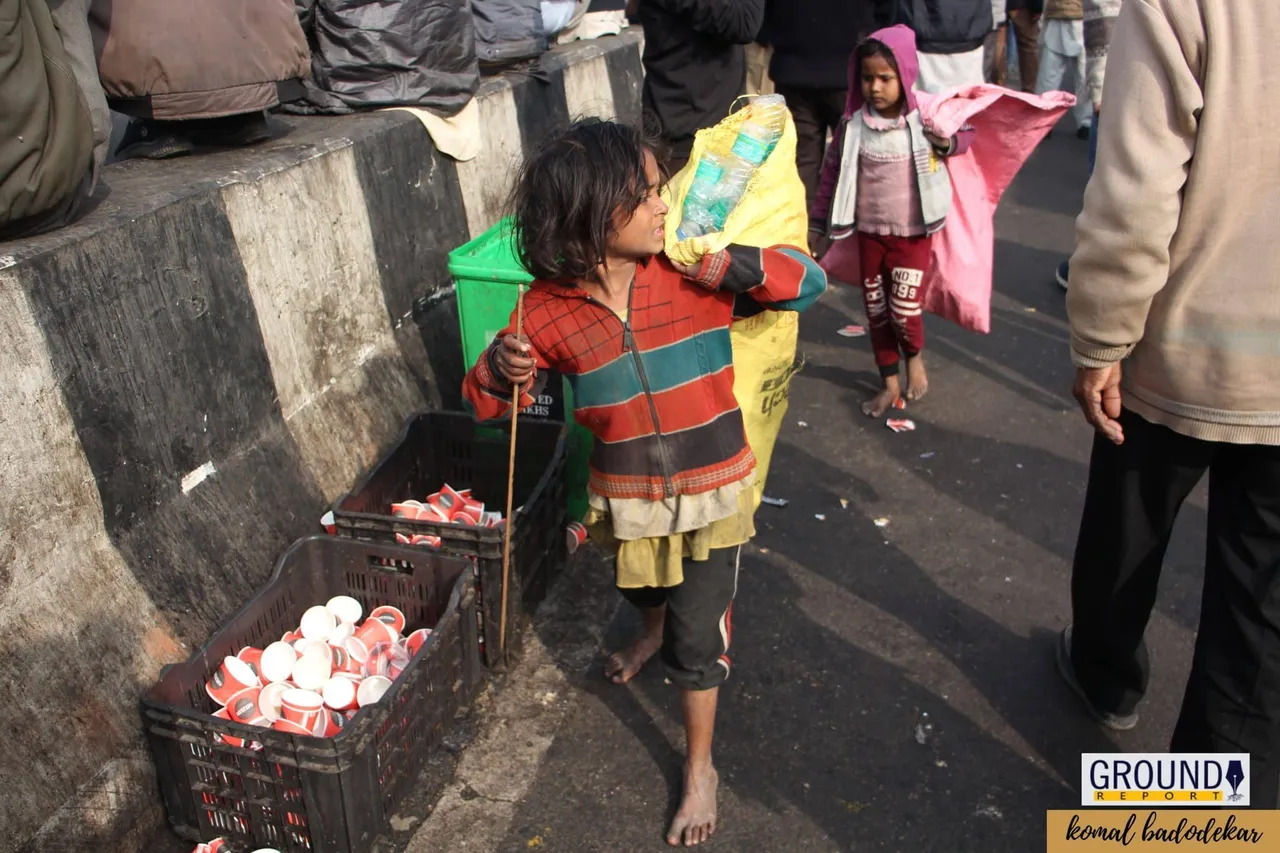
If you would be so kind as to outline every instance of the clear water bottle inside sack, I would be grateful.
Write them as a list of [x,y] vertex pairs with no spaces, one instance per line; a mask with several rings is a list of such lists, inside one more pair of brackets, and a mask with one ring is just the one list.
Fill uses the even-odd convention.
[[724,171],[722,158],[709,152],[703,154],[698,161],[692,181],[684,199],[683,216],[677,231],[677,237],[681,240],[704,235],[717,229],[713,228],[714,218],[710,209],[716,204],[718,197],[718,190]]
[[718,200],[711,210],[713,231],[723,230],[724,224],[743,196],[756,170],[764,163],[779,141],[786,124],[786,105],[782,96],[773,95],[756,98],[751,104],[749,113],[732,145],[724,164],[724,173],[718,189]]
[[685,199],[681,223],[677,231],[678,239],[684,239],[722,231],[726,221],[741,199],[756,170],[763,164],[776,146],[786,126],[787,112],[785,99],[779,95],[756,97],[747,108],[748,112],[736,138],[728,151],[703,153]]

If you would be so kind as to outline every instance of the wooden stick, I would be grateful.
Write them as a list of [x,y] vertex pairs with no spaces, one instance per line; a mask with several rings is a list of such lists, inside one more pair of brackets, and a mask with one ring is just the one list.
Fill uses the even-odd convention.
[[[502,570],[499,647],[501,653],[505,654],[508,605],[508,590],[510,579],[510,552],[512,532],[514,525],[513,513],[514,481],[518,417],[521,389],[517,384],[513,389],[508,475]],[[521,336],[523,305],[523,284],[518,284],[516,320],[514,333],[518,340]]]

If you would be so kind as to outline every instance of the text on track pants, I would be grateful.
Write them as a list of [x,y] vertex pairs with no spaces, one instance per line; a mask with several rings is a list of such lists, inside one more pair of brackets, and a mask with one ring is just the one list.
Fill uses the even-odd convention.
[[859,232],[854,239],[858,240],[864,304],[870,329],[869,334],[877,365],[882,376],[898,375],[899,352],[909,358],[919,355],[924,346],[924,332],[922,304],[931,257],[931,236],[903,237],[874,235]]

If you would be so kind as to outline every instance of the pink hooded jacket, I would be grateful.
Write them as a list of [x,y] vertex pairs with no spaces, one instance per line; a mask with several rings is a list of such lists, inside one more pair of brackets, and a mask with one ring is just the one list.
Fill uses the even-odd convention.
[[[1070,94],[1055,91],[1038,97],[991,85],[977,85],[935,94],[907,90],[908,108],[919,108],[925,127],[941,138],[957,137],[957,144],[947,161],[952,187],[952,200],[945,226],[933,236],[930,267],[926,280],[924,308],[975,332],[989,333],[994,241],[994,212],[1003,194],[1026,159],[1076,99]],[[856,239],[836,240],[820,264],[832,278],[853,284],[862,281]],[[839,135],[829,148],[812,214],[816,222],[827,221],[840,170],[842,146]],[[893,31],[908,29],[897,25],[871,35],[893,49],[905,86],[919,75],[912,34],[909,41]],[[863,104],[856,57],[850,62],[850,88],[844,117],[854,116]],[[973,145],[961,140],[967,128],[971,128]]]
[[[950,206],[950,188],[944,169],[936,171],[925,170],[924,161],[929,159],[930,145],[923,135],[922,117],[918,112],[918,93],[913,89],[919,76],[919,65],[914,32],[906,26],[896,25],[875,32],[867,39],[885,45],[893,55],[904,94],[905,108],[902,114],[912,135],[923,215],[930,234],[942,227]],[[856,156],[857,144],[846,151],[846,129],[850,120],[866,106],[861,90],[861,70],[855,54],[848,66],[848,94],[843,122],[836,129],[832,144],[828,151],[818,192],[811,214],[812,221],[826,224],[829,232],[838,239],[852,234],[853,210],[847,207],[841,207],[840,198],[850,199],[840,192],[842,162]],[[946,157],[958,156],[968,150],[974,134],[969,128],[960,128],[951,136],[952,146]],[[845,175],[849,189],[857,185],[857,175]]]

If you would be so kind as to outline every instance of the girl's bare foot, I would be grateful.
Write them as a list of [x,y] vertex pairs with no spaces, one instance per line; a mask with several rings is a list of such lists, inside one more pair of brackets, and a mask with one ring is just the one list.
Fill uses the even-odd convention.
[[718,776],[713,766],[709,762],[700,769],[686,766],[682,802],[673,820],[667,836],[667,843],[672,846],[694,846],[708,840],[716,829]]
[[915,401],[924,397],[929,389],[928,379],[922,353],[921,353],[907,359],[907,375],[908,379],[906,397],[909,401]]
[[662,643],[665,606],[656,608],[647,608],[642,610],[645,626],[642,634],[631,644],[623,649],[608,655],[605,666],[605,674],[613,683],[621,685],[631,680],[660,648]]
[[894,375],[884,378],[884,387],[879,393],[862,404],[862,410],[865,415],[874,418],[882,417],[900,397],[900,386],[898,377]]

